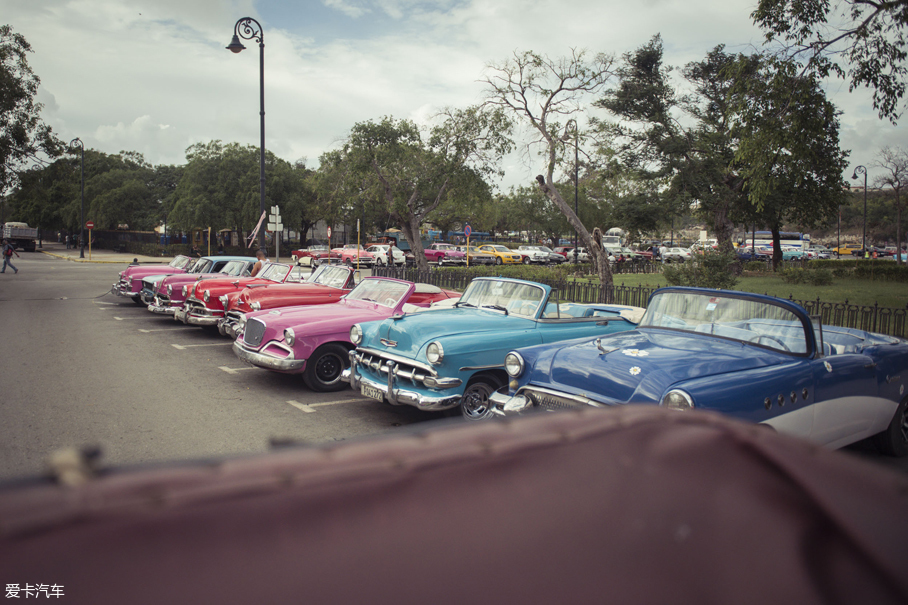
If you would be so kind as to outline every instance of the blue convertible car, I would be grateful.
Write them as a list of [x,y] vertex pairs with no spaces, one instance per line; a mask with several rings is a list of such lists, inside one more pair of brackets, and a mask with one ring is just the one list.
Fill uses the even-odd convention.
[[358,348],[350,353],[351,369],[345,370],[344,379],[366,396],[397,405],[406,404],[430,411],[440,411],[459,407],[467,419],[478,419],[490,415],[489,396],[508,381],[504,366],[505,353],[515,347],[609,334],[634,328],[643,312],[641,308],[606,305],[583,305],[557,302],[557,291],[537,283],[507,278],[478,278],[472,281],[454,308],[396,315],[387,320],[354,325],[349,338]]
[[905,391],[908,380],[908,344],[904,340],[853,329],[822,325],[796,303],[771,297],[731,291],[673,287],[656,290],[637,329],[591,340],[531,347],[508,353],[504,363],[511,378],[507,392],[503,389],[492,396],[493,414],[504,415],[529,411],[623,404],[657,404],[677,410],[702,409],[718,411],[745,420],[770,425],[779,431],[803,437],[835,449],[874,435],[882,450],[892,455],[908,455],[908,416]]

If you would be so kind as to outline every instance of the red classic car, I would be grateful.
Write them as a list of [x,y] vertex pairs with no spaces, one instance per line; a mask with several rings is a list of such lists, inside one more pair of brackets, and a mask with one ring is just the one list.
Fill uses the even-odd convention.
[[341,255],[336,252],[330,250],[328,246],[324,245],[315,245],[304,249],[296,250],[291,252],[291,258],[300,265],[307,266],[319,265],[325,263],[340,262]]
[[350,267],[335,265],[322,265],[305,282],[273,284],[265,287],[246,288],[222,295],[221,302],[225,310],[224,317],[217,323],[220,334],[236,337],[244,314],[252,311],[265,310],[289,306],[318,305],[337,302],[344,295],[355,287],[355,271]]
[[208,272],[200,274],[190,273],[171,275],[157,282],[153,298],[148,304],[148,310],[156,314],[173,315],[178,308],[182,307],[190,289],[195,281],[227,277],[245,277],[250,275],[250,271],[257,260],[253,258],[233,257],[226,257],[225,263],[210,267],[217,272]]
[[224,315],[224,309],[220,297],[231,292],[236,292],[246,288],[261,287],[278,283],[297,283],[303,281],[307,274],[302,267],[276,263],[269,263],[256,277],[236,278],[220,278],[201,281],[192,284],[182,308],[175,312],[174,319],[190,325],[214,327]]

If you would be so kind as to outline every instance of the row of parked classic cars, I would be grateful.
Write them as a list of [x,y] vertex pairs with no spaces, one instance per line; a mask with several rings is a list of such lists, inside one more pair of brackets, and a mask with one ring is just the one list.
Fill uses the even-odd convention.
[[[544,245],[522,245],[513,250],[503,245],[490,243],[466,246],[442,242],[435,242],[423,249],[428,263],[440,266],[449,265],[465,265],[468,261],[472,265],[533,264],[560,264],[576,258],[579,262],[589,262],[589,255],[581,247],[576,254],[572,253],[574,247],[561,247],[554,250]],[[330,263],[338,263],[350,265],[373,266],[402,265],[414,263],[412,253],[403,251],[389,244],[379,243],[364,247],[358,244],[348,244],[342,247],[331,249],[323,244],[293,251],[291,257],[293,261],[308,266]]]
[[859,330],[824,325],[795,303],[773,297],[732,291],[671,287],[655,291],[646,309],[608,304],[577,304],[560,300],[558,291],[536,282],[496,277],[475,278],[462,293],[380,276],[363,278],[346,265],[267,264],[254,278],[248,275],[255,259],[243,257],[176,258],[168,265],[132,265],[121,273],[111,292],[146,306],[150,312],[219,332],[234,340],[233,351],[244,362],[270,371],[301,374],[307,387],[318,392],[350,388],[375,401],[439,412],[456,411],[469,420],[573,408],[650,404],[681,411],[696,409],[716,411],[836,448],[870,437],[889,455],[908,455],[908,416],[904,383],[908,380],[908,343],[900,339]]

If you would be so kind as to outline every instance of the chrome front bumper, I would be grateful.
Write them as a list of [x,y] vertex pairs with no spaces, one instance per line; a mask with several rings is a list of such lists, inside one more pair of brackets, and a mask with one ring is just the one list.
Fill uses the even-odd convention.
[[252,365],[266,369],[284,372],[300,372],[305,369],[306,359],[300,360],[289,358],[282,359],[270,355],[249,350],[235,341],[233,345],[233,350],[236,356],[241,360]]
[[178,309],[175,307],[165,306],[157,304],[149,304],[147,308],[151,312],[156,314],[167,315],[174,315]]
[[[455,407],[461,403],[462,395],[432,396],[410,390],[395,388],[397,378],[394,371],[395,365],[393,361],[387,362],[389,367],[387,381],[381,382],[357,373],[356,350],[349,352],[351,366],[343,371],[341,379],[350,384],[353,389],[362,392],[364,386],[380,392],[387,401],[393,405],[410,405],[426,411],[441,411]],[[457,384],[452,384],[450,388],[461,385],[460,379],[455,379]]]
[[508,387],[506,386],[492,394],[489,399],[491,406],[491,412],[498,416],[509,416],[518,415],[531,410],[533,406],[532,402],[526,397],[522,395],[516,395],[512,396],[508,394]]
[[206,308],[199,309],[191,306],[186,302],[183,306],[174,313],[174,319],[188,325],[205,326],[216,326],[223,317],[214,315]]
[[128,297],[132,298],[140,295],[140,291],[134,292],[128,291],[126,285],[121,282],[117,282],[112,285],[110,292],[112,294],[118,296]]

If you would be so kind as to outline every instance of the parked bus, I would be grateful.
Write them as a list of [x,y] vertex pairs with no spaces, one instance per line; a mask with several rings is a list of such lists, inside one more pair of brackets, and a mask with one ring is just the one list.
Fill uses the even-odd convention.
[[[772,247],[773,243],[772,234],[770,231],[756,231],[737,235],[735,241],[741,246],[749,248],[753,246],[758,248],[762,246]],[[810,235],[798,232],[780,232],[780,245],[794,247],[801,250],[807,250],[810,246]]]

